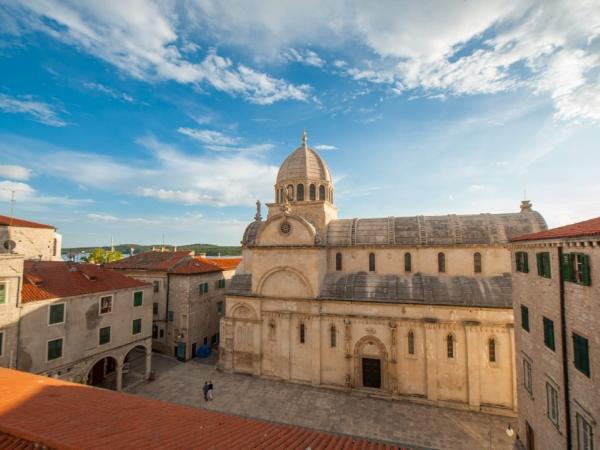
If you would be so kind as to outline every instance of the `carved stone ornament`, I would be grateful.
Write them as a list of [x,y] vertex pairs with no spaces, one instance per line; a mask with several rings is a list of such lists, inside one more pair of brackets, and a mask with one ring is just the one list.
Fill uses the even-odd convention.
[[287,221],[283,221],[280,226],[280,232],[286,235],[290,233],[292,228],[290,223]]

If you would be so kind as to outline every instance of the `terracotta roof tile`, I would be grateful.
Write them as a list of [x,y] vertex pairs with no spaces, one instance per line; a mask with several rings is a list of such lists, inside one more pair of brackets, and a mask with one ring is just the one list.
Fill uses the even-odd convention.
[[62,381],[13,370],[0,368],[0,445],[6,439],[13,443],[17,437],[16,448],[31,448],[26,445],[34,441],[55,448],[74,449],[141,448],[145,449],[192,448],[238,449],[245,448],[294,448],[305,449],[309,446],[313,449],[335,448],[348,449],[359,447],[369,449],[390,449],[398,447],[379,442],[316,431],[289,425],[282,425],[193,408]]
[[57,298],[62,298],[94,293],[147,286],[148,284],[93,264],[76,264],[59,261],[24,261],[24,277],[22,289],[22,299],[24,303],[33,301]]
[[208,273],[235,269],[239,264],[242,258],[215,258],[195,257],[195,258],[184,261],[179,264],[170,270],[169,273],[176,274],[195,274]]
[[512,242],[518,241],[539,240],[582,237],[587,236],[595,236],[600,235],[600,217],[576,223],[539,232],[522,235],[512,239]]
[[190,251],[176,251],[172,252],[168,251],[164,252],[154,251],[150,251],[137,254],[112,263],[104,264],[105,267],[113,269],[129,269],[152,270],[163,271],[171,269],[183,261],[191,258],[192,252]]
[[1,215],[0,216],[0,225],[3,226],[21,227],[34,228],[42,228],[55,229],[55,227],[51,225],[43,224],[29,221],[22,219]]
[[224,270],[232,270],[237,268],[240,263],[242,258],[204,258],[208,261],[217,265]]

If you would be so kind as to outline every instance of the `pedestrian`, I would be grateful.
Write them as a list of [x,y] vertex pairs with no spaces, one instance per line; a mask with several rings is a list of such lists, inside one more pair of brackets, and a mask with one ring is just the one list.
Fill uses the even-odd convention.
[[208,401],[208,397],[209,387],[208,382],[205,381],[205,382],[202,389],[203,390],[204,398],[205,401]]
[[207,388],[208,396],[208,400],[213,400],[213,385],[212,381],[209,381]]

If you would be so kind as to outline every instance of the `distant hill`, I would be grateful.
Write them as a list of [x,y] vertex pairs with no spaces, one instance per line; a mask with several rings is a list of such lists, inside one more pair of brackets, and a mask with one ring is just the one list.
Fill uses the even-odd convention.
[[[198,244],[193,244],[177,246],[177,250],[194,250],[196,254],[205,253],[209,256],[237,256],[241,255],[241,246],[224,246],[196,243]],[[132,248],[134,249],[134,255],[145,251],[149,251],[154,247],[159,249],[162,245],[158,244],[152,245],[124,244],[114,246],[116,250],[127,256]],[[71,248],[62,248],[62,255],[85,253],[88,253],[99,247],[73,247]],[[165,245],[164,246],[170,250],[174,249],[172,245]],[[110,246],[101,246],[105,250],[110,250]]]

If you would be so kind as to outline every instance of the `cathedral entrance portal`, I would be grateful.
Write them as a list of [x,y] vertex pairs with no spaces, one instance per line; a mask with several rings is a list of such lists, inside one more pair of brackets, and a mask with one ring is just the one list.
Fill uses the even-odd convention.
[[366,358],[362,358],[362,379],[364,387],[375,388],[381,388],[381,363],[380,359]]

